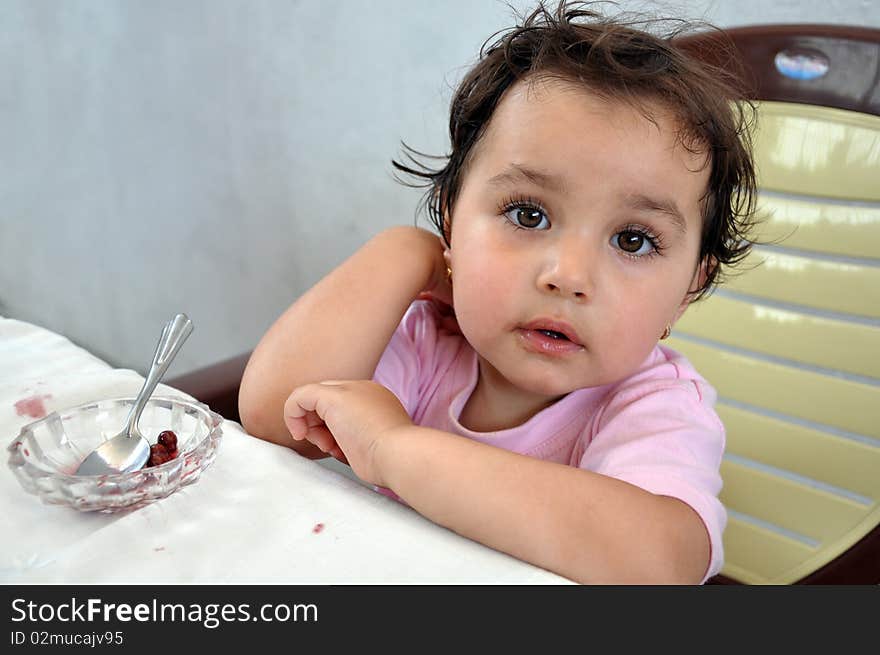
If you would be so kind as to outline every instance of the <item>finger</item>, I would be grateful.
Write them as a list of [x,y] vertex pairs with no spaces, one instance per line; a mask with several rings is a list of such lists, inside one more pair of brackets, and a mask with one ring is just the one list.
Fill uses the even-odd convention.
[[284,421],[289,433],[294,440],[300,441],[305,440],[310,430],[314,428],[308,424],[305,418],[301,417],[295,417],[285,415]]
[[303,418],[308,426],[310,428],[324,424],[323,420],[316,412],[310,411],[305,414]]
[[306,438],[308,441],[318,447],[321,451],[335,456],[334,451],[341,452],[337,443],[331,432],[324,426],[318,426],[313,428],[307,433]]
[[328,450],[329,454],[339,461],[345,464],[349,464],[348,460],[342,450],[337,446],[329,451]]
[[[304,387],[299,387],[292,392],[285,401],[283,412],[284,419],[291,418],[300,418],[305,416],[310,409],[302,406],[299,400],[302,394],[301,392]],[[312,407],[310,411],[314,411]]]
[[418,295],[417,299],[431,301],[441,315],[451,315],[453,311],[452,299],[451,295],[438,296],[435,292],[423,292]]
[[293,390],[285,402],[284,413],[285,417],[292,417],[297,418],[305,416],[309,412],[314,412],[321,416],[322,412],[318,406],[323,396],[327,394],[331,385],[324,386],[324,385],[314,383],[301,386]]
[[443,284],[432,290],[432,298],[434,302],[442,307],[453,307],[453,290],[450,282],[445,280]]
[[461,330],[458,324],[457,320],[453,314],[452,316],[448,317],[442,317],[439,326],[442,330],[444,330],[453,334],[461,334]]

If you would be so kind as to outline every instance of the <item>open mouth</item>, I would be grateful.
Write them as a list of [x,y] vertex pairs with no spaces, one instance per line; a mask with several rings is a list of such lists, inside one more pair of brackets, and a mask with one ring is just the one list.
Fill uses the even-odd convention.
[[518,331],[523,343],[527,349],[540,354],[563,356],[583,351],[584,347],[576,331],[568,323],[550,318],[540,318],[519,326]]
[[556,331],[552,330],[542,329],[536,330],[536,331],[554,339],[560,340],[571,341],[566,335]]

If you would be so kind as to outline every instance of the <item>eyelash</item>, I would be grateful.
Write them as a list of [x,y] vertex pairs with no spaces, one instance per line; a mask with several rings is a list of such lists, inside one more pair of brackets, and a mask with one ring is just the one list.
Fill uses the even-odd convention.
[[[547,219],[547,212],[539,202],[528,196],[510,196],[498,208],[499,215],[504,219],[506,224],[516,230],[537,231],[517,224],[505,215],[515,209],[523,209],[541,212]],[[637,224],[627,224],[615,233],[615,236],[627,232],[637,234],[646,240],[653,247],[649,253],[642,255],[636,255],[620,249],[621,254],[633,260],[639,260],[661,255],[665,249],[662,238],[644,226]]]
[[621,249],[620,252],[625,256],[637,260],[654,257],[662,254],[665,249],[661,236],[654,233],[649,229],[642,225],[636,224],[627,224],[614,235],[629,232],[637,234],[650,243],[652,249],[649,253],[642,255],[637,255],[628,252]]
[[522,230],[533,231],[528,228],[522,226],[507,218],[506,214],[513,209],[523,209],[541,212],[547,219],[547,212],[539,202],[528,196],[511,196],[504,201],[499,207],[498,212],[508,225],[517,230]]

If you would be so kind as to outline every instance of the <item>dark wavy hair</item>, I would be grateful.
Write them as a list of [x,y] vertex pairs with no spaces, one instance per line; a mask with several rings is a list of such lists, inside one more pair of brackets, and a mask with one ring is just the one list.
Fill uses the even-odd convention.
[[[704,197],[700,260],[709,262],[707,279],[701,287],[692,291],[696,300],[708,294],[720,281],[721,267],[739,263],[751,249],[750,233],[754,224],[755,180],[750,131],[756,113],[743,83],[745,76],[731,53],[727,69],[716,68],[693,57],[675,40],[696,29],[721,31],[705,23],[606,16],[592,9],[594,3],[572,3],[564,0],[551,10],[542,2],[516,26],[492,35],[482,46],[478,60],[458,86],[451,103],[449,126],[451,153],[445,156],[430,156],[403,144],[405,163],[392,159],[396,179],[405,185],[428,188],[420,206],[449,245],[449,223],[472,154],[506,91],[517,81],[527,78],[552,77],[572,82],[605,99],[628,102],[653,122],[651,107],[659,106],[671,112],[676,119],[679,142],[692,152],[706,155],[706,165],[711,166],[707,192]],[[446,162],[435,169],[427,161]],[[407,182],[398,172],[415,179]],[[651,33],[661,27],[663,34]]]

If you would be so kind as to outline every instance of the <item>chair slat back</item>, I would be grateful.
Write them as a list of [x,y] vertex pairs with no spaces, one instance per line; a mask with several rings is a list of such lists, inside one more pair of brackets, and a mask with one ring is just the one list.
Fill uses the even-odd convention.
[[[719,392],[718,410],[727,431],[721,499],[728,510],[723,577],[744,583],[787,584],[814,575],[880,529],[880,148],[880,30],[846,30],[816,26],[767,26],[728,30],[742,58],[759,81],[757,127],[753,135],[759,188],[758,213],[762,217],[757,246],[738,273],[708,298],[691,306],[675,327],[670,345],[686,355]],[[792,57],[799,52],[825,60],[832,72],[811,87],[803,80],[784,79],[772,69],[783,52]],[[869,70],[840,71],[840,66],[853,66],[855,51]],[[711,60],[720,50],[701,46],[695,49]],[[852,90],[839,91],[848,78]]]

